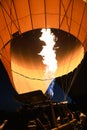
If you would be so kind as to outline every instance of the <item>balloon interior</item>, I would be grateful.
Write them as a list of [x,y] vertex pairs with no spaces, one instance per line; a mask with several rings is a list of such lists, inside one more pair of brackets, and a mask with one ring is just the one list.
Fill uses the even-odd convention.
[[11,43],[11,66],[13,79],[15,86],[16,89],[18,93],[23,93],[36,90],[42,90],[44,94],[45,93],[48,87],[54,78],[57,77],[61,76],[70,72],[74,70],[78,65],[81,61],[84,55],[84,50],[82,46],[81,42],[72,35],[61,30],[53,29],[36,29],[38,30],[33,30],[20,35],[19,34],[15,34],[13,35],[13,39]]
[[87,95],[87,57],[87,1],[85,0],[35,0],[0,0],[0,129],[5,130],[14,130],[18,129],[23,130],[71,130],[87,130],[87,101],[86,103]]

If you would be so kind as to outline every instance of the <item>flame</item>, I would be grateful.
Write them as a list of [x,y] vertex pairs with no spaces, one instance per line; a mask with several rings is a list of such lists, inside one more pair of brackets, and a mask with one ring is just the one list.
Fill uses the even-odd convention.
[[38,54],[41,55],[43,57],[43,61],[42,61],[44,65],[45,63],[46,67],[45,73],[51,75],[49,76],[54,76],[55,71],[56,73],[57,67],[56,53],[56,49],[55,51],[54,46],[56,42],[55,41],[55,37],[53,33],[52,33],[50,29],[43,29],[41,30],[42,34],[40,38],[39,37],[40,40],[45,42],[45,44],[42,48],[41,52]]

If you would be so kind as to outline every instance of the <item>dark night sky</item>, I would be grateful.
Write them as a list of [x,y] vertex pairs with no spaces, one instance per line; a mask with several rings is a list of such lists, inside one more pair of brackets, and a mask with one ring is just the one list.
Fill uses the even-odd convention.
[[12,86],[12,85],[9,78],[7,73],[0,59],[0,110],[8,112],[11,111],[16,111],[20,106],[21,105],[17,102],[16,101],[14,97],[17,93]]

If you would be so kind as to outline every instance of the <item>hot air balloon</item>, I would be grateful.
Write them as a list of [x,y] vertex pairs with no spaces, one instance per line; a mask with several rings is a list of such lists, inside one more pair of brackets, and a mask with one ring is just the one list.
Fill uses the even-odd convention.
[[[43,79],[42,77],[44,77],[43,75],[44,67],[43,63],[40,62],[40,64],[36,64],[37,57],[35,57],[34,51],[40,52],[40,50],[35,50],[35,48],[38,49],[36,44],[32,43],[35,47],[31,47],[30,42],[29,44],[31,49],[32,49],[31,52],[30,59],[27,59],[27,64],[30,63],[29,67],[30,67],[28,72],[26,75],[27,69],[26,65],[24,65],[22,61],[21,63],[22,55],[19,62],[22,66],[19,72],[19,63],[15,63],[14,56],[14,54],[12,58],[12,48],[13,42],[16,42],[18,36],[20,40],[21,38],[26,39],[27,32],[33,30],[33,38],[35,43],[35,38],[38,34],[38,30],[36,34],[35,35],[35,30],[45,28],[50,28],[62,30],[68,33],[69,34],[71,34],[76,38],[82,43],[82,47],[80,46],[80,51],[81,52],[77,51],[76,58],[79,54],[81,59],[77,62],[79,63],[82,58],[84,53],[82,48],[83,47],[85,48],[84,50],[86,50],[87,32],[86,30],[87,26],[87,21],[86,17],[87,11],[87,6],[86,2],[82,0],[77,1],[71,0],[73,1],[65,0],[67,1],[63,0],[62,1],[58,0],[53,1],[45,0],[47,1],[41,0],[37,1],[38,5],[36,7],[36,1],[34,0],[24,0],[20,1],[12,0],[8,1],[4,0],[0,0],[0,21],[1,25],[0,30],[0,48],[1,60],[3,63],[6,69],[12,84],[18,93],[21,93],[33,90],[40,89],[44,92],[46,91],[48,84],[52,81],[48,77]],[[59,72],[56,72],[55,78],[56,77],[57,77]],[[72,66],[77,66],[74,62]],[[23,83],[23,79],[26,79],[25,83]],[[41,50],[41,45],[42,44],[38,45]],[[27,80],[29,80],[29,84],[27,84]],[[29,37],[32,37],[29,33]],[[23,40],[25,43],[26,45],[26,41]],[[17,83],[22,82],[22,84]],[[38,59],[41,60],[41,57]],[[24,68],[26,69],[24,71],[23,67]],[[41,34],[39,34],[40,38]],[[15,52],[18,56],[17,52]],[[24,49],[26,49],[25,46]]]
[[[85,0],[54,0],[56,1],[50,0],[0,0],[0,55],[1,67],[3,63],[9,78],[12,85],[10,86],[9,84],[9,87],[13,87],[16,93],[20,94],[33,91],[40,89],[41,90],[45,93],[48,87],[54,78],[70,73],[79,65],[85,54],[87,49],[86,45],[87,41],[87,1]],[[45,31],[45,34],[47,30],[48,32],[47,37],[49,33],[52,36],[50,41],[51,47],[52,48],[50,48],[48,40],[46,39],[44,40],[43,35]],[[49,67],[53,67],[53,66],[52,61],[56,63],[54,68],[56,68],[55,73],[46,73],[50,70],[54,69],[52,68],[49,69],[47,65],[52,65]],[[49,56],[51,64],[47,64],[47,60],[45,60],[45,56]],[[42,49],[48,49],[44,56]],[[45,40],[48,42],[47,47],[45,41]],[[2,74],[3,80],[5,80],[4,76]],[[60,78],[59,77],[57,82],[56,78],[57,84]],[[47,52],[51,52],[50,55]],[[73,95],[73,92],[71,92],[71,95]],[[54,43],[55,40],[55,45]]]
[[[59,68],[58,70],[54,76],[50,78],[45,76],[44,75],[44,70],[45,66],[42,62],[42,58],[38,53],[40,53],[42,46],[41,44],[45,44],[38,40],[39,44],[34,42],[38,39],[37,35],[41,36],[40,30],[38,29],[46,28],[44,29],[51,28],[56,30],[56,29],[60,31],[61,30],[69,34],[70,35],[71,34],[77,39],[78,39],[82,46],[80,46],[76,48],[76,53],[71,53],[75,56],[74,60],[79,55],[80,59],[77,64],[77,61],[78,57],[70,67],[74,69],[81,60],[83,57],[84,49],[86,52],[87,30],[86,32],[87,25],[87,21],[86,17],[87,11],[87,4],[84,0],[74,1],[65,0],[59,1],[61,0],[55,0],[55,2],[47,0],[46,1],[42,0],[38,0],[38,6],[36,6],[36,1],[34,0],[24,0],[20,2],[21,1],[11,0],[7,1],[5,0],[1,0],[0,3],[0,21],[1,25],[0,30],[0,50],[1,60],[4,65],[7,72],[9,76],[11,82],[14,88],[18,93],[22,93],[34,90],[40,89],[44,92],[45,92],[48,86],[54,77],[57,77],[60,73],[60,75],[64,74],[63,69],[65,61],[61,62],[60,66],[63,66],[61,70],[63,71],[59,72]],[[23,58],[19,49],[21,47],[23,52],[25,49],[28,54],[28,49],[26,50],[28,43],[26,39],[31,40],[28,38],[26,37],[33,37],[33,38],[32,42],[29,42],[30,49],[29,52],[29,58],[24,56]],[[22,44],[20,46],[18,49],[15,47],[14,46],[19,44],[18,41]],[[69,64],[73,60],[69,58],[68,65],[68,69],[70,68]],[[59,45],[58,45],[53,48],[56,48],[56,52],[58,52],[59,48],[58,50]],[[25,65],[23,59],[26,59],[27,63]],[[15,56],[20,58],[18,59],[16,63]],[[15,53],[13,52],[14,48],[16,48],[16,49]],[[32,31],[32,34],[30,34],[30,31]],[[59,35],[57,34],[59,33],[55,34],[53,35]],[[37,58],[36,53],[38,56]],[[68,70],[71,71],[72,69]],[[58,65],[59,67],[59,62]]]

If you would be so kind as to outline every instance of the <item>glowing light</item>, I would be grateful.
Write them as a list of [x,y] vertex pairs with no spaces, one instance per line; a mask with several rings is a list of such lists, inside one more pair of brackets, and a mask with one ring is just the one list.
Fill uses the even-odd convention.
[[50,76],[53,76],[56,71],[57,67],[56,53],[56,49],[55,51],[54,46],[56,42],[55,43],[56,40],[54,39],[56,39],[54,35],[51,31],[50,29],[43,29],[41,30],[42,34],[40,38],[40,40],[45,42],[45,44],[42,49],[40,53],[38,54],[41,55],[43,58],[43,64],[47,65],[46,66],[46,71],[45,69],[46,75],[48,72]]

